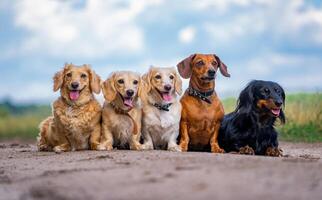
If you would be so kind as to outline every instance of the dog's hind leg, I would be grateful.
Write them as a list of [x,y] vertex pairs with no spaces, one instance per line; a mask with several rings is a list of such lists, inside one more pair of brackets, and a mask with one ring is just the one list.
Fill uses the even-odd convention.
[[39,126],[39,131],[40,129],[39,136],[37,138],[37,147],[39,151],[50,151],[51,149],[51,147],[48,140],[50,129],[50,125],[53,119],[52,117],[48,117],[48,118],[41,122]]

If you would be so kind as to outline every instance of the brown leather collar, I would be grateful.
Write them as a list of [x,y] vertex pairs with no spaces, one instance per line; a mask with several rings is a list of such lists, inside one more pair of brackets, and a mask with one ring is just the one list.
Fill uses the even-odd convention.
[[124,110],[115,105],[113,102],[110,102],[110,104],[116,113],[119,114],[125,115],[129,117],[133,124],[133,134],[136,135],[138,134],[138,127],[135,121],[129,113],[132,109],[133,108],[127,109],[129,110]]

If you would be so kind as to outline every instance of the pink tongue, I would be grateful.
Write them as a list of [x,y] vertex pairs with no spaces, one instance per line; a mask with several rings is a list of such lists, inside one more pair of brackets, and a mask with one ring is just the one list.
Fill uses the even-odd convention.
[[172,96],[168,93],[163,93],[162,96],[164,101],[171,101],[172,100]]
[[133,107],[133,103],[131,99],[124,99],[124,105],[128,106],[129,107]]
[[70,91],[70,94],[69,95],[71,100],[75,101],[76,100],[79,98],[79,91]]
[[280,112],[280,109],[272,109],[271,111],[274,115],[279,116]]

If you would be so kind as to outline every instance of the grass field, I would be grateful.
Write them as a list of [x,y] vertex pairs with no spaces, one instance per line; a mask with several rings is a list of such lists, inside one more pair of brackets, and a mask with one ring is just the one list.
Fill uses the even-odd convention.
[[[306,142],[322,142],[322,93],[308,94],[303,93],[299,94],[292,94],[287,96],[285,109],[286,111],[287,123],[283,126],[277,124],[277,127],[280,132],[280,138],[287,141]],[[0,104],[0,140],[17,138],[20,139],[34,139],[38,133],[38,125],[41,121],[43,119],[51,113],[49,105],[23,105],[25,106],[14,105],[8,102]],[[236,98],[228,98],[223,100],[226,113],[230,112],[235,108],[236,102]]]

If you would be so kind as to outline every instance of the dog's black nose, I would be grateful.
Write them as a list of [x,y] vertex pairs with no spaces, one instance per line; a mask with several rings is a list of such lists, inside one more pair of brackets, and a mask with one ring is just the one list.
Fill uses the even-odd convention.
[[216,71],[214,70],[208,70],[208,74],[210,77],[214,77],[216,73]]
[[126,93],[128,97],[132,97],[134,95],[134,91],[130,89],[131,90],[127,90]]
[[166,91],[170,91],[172,87],[172,86],[168,84],[164,86],[164,88]]
[[284,103],[280,100],[276,100],[275,102],[274,100],[275,105],[279,107]]
[[73,82],[72,81],[71,86],[73,89],[77,89],[79,87],[79,83],[77,82]]

